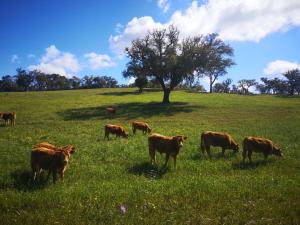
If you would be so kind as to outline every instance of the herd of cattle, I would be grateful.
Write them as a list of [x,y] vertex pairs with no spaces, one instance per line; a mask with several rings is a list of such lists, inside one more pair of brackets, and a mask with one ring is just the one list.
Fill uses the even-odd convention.
[[[31,167],[33,175],[33,181],[39,179],[42,170],[48,170],[48,178],[52,174],[54,184],[56,181],[56,176],[58,172],[62,180],[71,155],[71,154],[75,153],[75,147],[71,145],[61,146],[56,146],[46,142],[42,142],[34,145],[31,154]],[[138,121],[134,121],[132,124],[132,130],[133,134],[136,134],[136,130],[141,130],[144,134],[148,133],[148,144],[150,160],[152,164],[156,163],[155,153],[157,152],[166,154],[165,162],[164,166],[166,167],[170,156],[173,157],[174,163],[174,167],[176,167],[176,158],[187,137],[182,135],[172,136],[165,136],[155,133],[151,133],[152,131],[148,123]],[[230,149],[235,152],[239,152],[239,146],[229,134],[220,132],[205,131],[201,134],[200,141],[200,148],[203,153],[207,153],[209,157],[211,157],[210,148],[212,146],[222,148],[222,155],[224,156],[226,149]],[[243,150],[242,154],[244,163],[247,155],[250,162],[251,163],[252,152],[263,153],[265,160],[267,160],[268,155],[275,154],[273,155],[282,156],[281,150],[270,140],[263,138],[249,136],[244,138],[242,145],[243,145]],[[119,137],[128,138],[128,134],[122,126],[107,124],[104,128],[104,139],[109,140],[109,134],[113,134]],[[5,121],[5,125],[15,125],[16,116],[16,112],[11,112],[7,113],[0,113],[0,117]],[[114,114],[116,110],[113,108],[107,108],[107,112]]]

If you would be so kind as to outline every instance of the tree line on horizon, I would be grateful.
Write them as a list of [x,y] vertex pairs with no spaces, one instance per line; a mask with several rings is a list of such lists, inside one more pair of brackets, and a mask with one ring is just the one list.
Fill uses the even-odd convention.
[[117,80],[115,78],[108,76],[99,76],[87,75],[82,78],[81,79],[75,76],[68,78],[64,76],[57,74],[48,74],[35,70],[31,71],[27,71],[21,68],[16,68],[16,75],[7,75],[3,76],[0,80],[0,92],[21,91],[35,91],[58,90],[80,89],[83,88],[112,88],[119,87]]

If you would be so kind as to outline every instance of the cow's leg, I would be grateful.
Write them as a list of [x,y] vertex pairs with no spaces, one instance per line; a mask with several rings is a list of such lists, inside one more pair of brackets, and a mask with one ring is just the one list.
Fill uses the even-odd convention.
[[207,153],[210,158],[211,158],[210,147],[210,145],[206,145],[205,148]]
[[136,133],[136,128],[134,127],[132,127],[133,134],[135,135]]
[[225,154],[225,149],[226,148],[222,147],[222,155],[224,158]]
[[268,155],[267,153],[264,153],[264,157],[265,163],[267,161]]
[[52,171],[50,170],[52,169],[49,169],[47,177],[47,181],[48,181]]
[[174,167],[176,170],[176,159],[177,155],[176,155],[173,157],[174,161]]
[[150,159],[152,166],[155,162],[156,164],[155,150],[153,150],[150,146],[149,149],[149,153]]
[[53,177],[53,182],[55,185],[56,179],[56,170],[54,170],[56,169],[52,170],[53,175],[52,173]]
[[250,150],[248,150],[248,158],[250,163],[252,163],[251,157],[252,155],[252,151]]
[[60,177],[63,182],[64,174],[64,170],[61,170],[60,173]]
[[170,155],[167,153],[166,154],[165,162],[164,166],[167,167],[168,162],[169,158]]
[[247,155],[247,150],[245,149],[244,148],[242,153],[243,159],[243,163],[245,163],[246,153]]

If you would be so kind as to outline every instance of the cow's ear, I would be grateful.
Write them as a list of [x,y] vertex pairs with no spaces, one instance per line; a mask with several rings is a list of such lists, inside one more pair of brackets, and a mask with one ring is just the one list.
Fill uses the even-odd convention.
[[187,136],[183,136],[183,139],[186,140],[187,140],[188,137]]

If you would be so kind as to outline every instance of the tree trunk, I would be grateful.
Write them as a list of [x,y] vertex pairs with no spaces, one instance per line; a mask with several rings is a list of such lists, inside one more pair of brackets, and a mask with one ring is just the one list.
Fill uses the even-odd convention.
[[164,90],[163,102],[161,102],[165,105],[171,104],[170,103],[169,98],[170,94],[170,90],[168,89],[164,89],[163,92]]
[[213,85],[212,78],[213,77],[209,76],[210,82],[210,93],[212,93],[212,89]]

